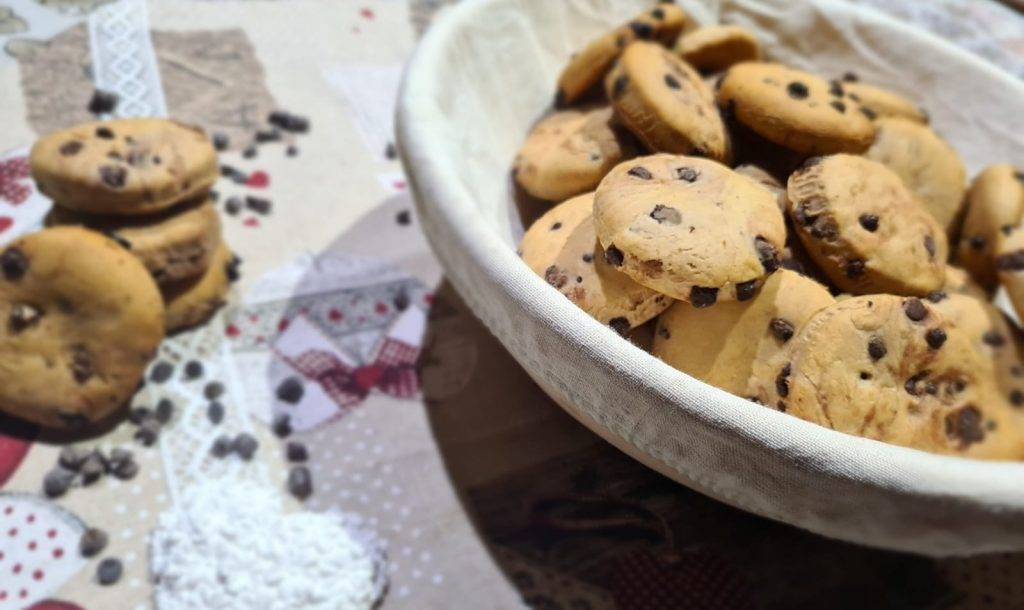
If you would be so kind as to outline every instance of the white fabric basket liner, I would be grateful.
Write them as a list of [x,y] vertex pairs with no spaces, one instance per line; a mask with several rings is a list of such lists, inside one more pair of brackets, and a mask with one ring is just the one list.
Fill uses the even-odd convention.
[[[653,4],[636,0],[467,0],[448,11],[430,30],[409,64],[398,103],[398,139],[423,226],[450,279],[473,310],[544,390],[577,419],[630,455],[680,483],[733,506],[837,539],[937,556],[1024,549],[1024,465],[978,461],[934,455],[835,432],[738,398],[679,372],[630,344],[586,315],[530,271],[514,252],[522,231],[511,195],[509,167],[525,135],[553,98],[556,76],[570,54],[592,37]],[[853,69],[865,81],[888,86],[921,102],[932,114],[934,127],[958,148],[972,175],[987,164],[1024,159],[1024,86],[1011,76],[933,36],[897,22],[877,12],[835,0],[730,0],[722,2],[681,3],[703,22],[719,18],[755,29],[773,58],[832,77]]]

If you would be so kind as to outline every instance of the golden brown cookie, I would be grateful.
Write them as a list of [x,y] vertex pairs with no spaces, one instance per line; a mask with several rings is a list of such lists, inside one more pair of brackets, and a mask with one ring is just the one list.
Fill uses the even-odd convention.
[[209,266],[202,275],[189,279],[167,284],[161,287],[166,308],[166,325],[168,332],[174,332],[201,324],[210,318],[226,301],[231,282],[231,269],[234,264],[234,257],[225,243],[221,242],[214,252]]
[[220,220],[213,201],[205,197],[182,204],[150,216],[99,216],[76,212],[55,206],[46,219],[47,226],[82,226],[106,234],[117,241],[143,262],[158,283],[165,283],[193,277],[205,271],[220,240]]
[[818,76],[774,63],[745,62],[731,67],[724,76],[717,91],[717,103],[736,121],[772,143],[804,155],[825,154],[845,152],[860,153],[869,147],[874,137],[874,125],[861,111],[857,102],[844,98],[841,90]]
[[592,215],[594,194],[587,193],[568,200],[554,207],[536,221],[525,234],[520,249],[523,260],[532,270],[584,311],[603,324],[607,324],[621,334],[646,322],[659,314],[672,303],[671,299],[637,283],[628,276],[612,267],[604,260],[603,251],[597,241]]
[[900,118],[910,120],[922,124],[928,124],[928,117],[924,110],[902,96],[886,89],[859,82],[846,80],[840,85],[847,97],[853,101],[859,103],[866,116],[871,119]]
[[164,309],[156,285],[141,263],[114,241],[98,233],[75,227],[46,229],[18,239],[0,251],[0,411],[52,428],[76,428],[101,419],[126,403],[133,394],[164,335]]
[[788,207],[788,197],[786,191],[786,185],[779,181],[776,177],[759,166],[747,163],[749,164],[742,164],[734,168],[735,172],[750,178],[756,181],[770,191],[775,197],[780,210],[785,213]]
[[979,285],[990,291],[995,288],[997,281],[994,259],[994,250],[1002,228],[1016,226],[1021,220],[1024,213],[1024,179],[1010,164],[999,164],[988,167],[975,178],[967,195],[966,210],[957,251],[958,259]]
[[527,193],[540,199],[560,201],[581,193],[593,190],[608,171],[624,158],[635,154],[634,148],[629,142],[630,136],[620,133],[621,129],[613,125],[613,114],[610,106],[587,111],[567,110],[556,112],[539,122],[531,132],[512,165],[515,178]]
[[953,235],[961,219],[961,211],[966,189],[966,169],[958,154],[950,145],[927,126],[920,123],[901,118],[889,118],[876,121],[877,133],[874,142],[865,154],[867,158],[878,161],[896,173],[904,183],[925,205],[928,210],[945,229],[948,235]]
[[917,199],[907,189],[897,175],[879,163],[858,156],[835,155],[813,158],[790,177],[788,182],[789,210],[795,231],[817,264],[837,286],[856,295],[883,292],[923,296],[943,286],[948,249],[945,232]]
[[928,302],[917,298],[888,295],[868,295],[848,298],[817,312],[772,361],[770,378],[763,381],[765,404],[795,416],[841,432],[933,452],[985,459],[1020,459],[1024,453],[1024,437],[1010,407],[996,389],[992,373],[972,347],[970,338]]
[[750,301],[723,303],[709,309],[697,309],[684,302],[678,302],[658,317],[652,353],[670,365],[698,379],[739,396],[748,396],[748,388],[757,369],[766,365],[815,312],[835,302],[827,289],[816,282],[793,271],[781,270],[768,278],[756,296]]
[[206,193],[218,176],[217,156],[210,140],[202,129],[165,119],[141,118],[86,123],[49,134],[39,139],[32,148],[30,159],[31,172],[41,191],[65,208],[96,214],[132,215],[150,214]]
[[600,82],[608,72],[625,47],[635,40],[652,40],[664,45],[672,45],[688,22],[688,16],[677,5],[670,3],[662,3],[642,13],[628,23],[622,25],[592,41],[581,51],[573,55],[559,77],[556,107],[573,103]]
[[714,103],[713,94],[696,72],[679,58],[660,45],[646,42],[635,42],[628,46],[605,81],[606,91],[618,117],[625,126],[644,142],[651,151],[703,156],[722,161],[729,159],[729,146],[724,124]]
[[750,300],[767,276],[778,268],[785,239],[784,221],[772,194],[761,185],[717,162],[702,158],[657,154],[624,162],[612,170],[599,185],[594,202],[595,227],[607,261],[643,285],[674,298],[689,301],[694,307],[708,307],[717,301]]
[[761,57],[760,45],[755,35],[745,28],[733,25],[718,25],[701,27],[680,36],[673,51],[695,68],[703,72],[715,72],[725,70],[735,64],[747,61],[758,61]]

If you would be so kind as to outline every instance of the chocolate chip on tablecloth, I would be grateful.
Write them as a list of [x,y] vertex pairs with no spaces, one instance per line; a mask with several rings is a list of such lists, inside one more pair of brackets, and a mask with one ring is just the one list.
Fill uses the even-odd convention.
[[272,203],[269,199],[252,196],[245,196],[245,207],[261,215],[266,215],[270,213],[272,209]]
[[211,400],[215,400],[219,398],[224,394],[225,388],[222,383],[215,381],[210,381],[204,388],[203,394],[206,399]]
[[285,152],[286,156],[290,157],[294,157],[298,155],[299,151],[298,147],[292,144],[287,146]]
[[233,451],[241,458],[246,461],[251,460],[258,448],[258,441],[250,434],[243,432],[236,436],[232,443]]
[[391,160],[395,160],[397,157],[397,151],[395,146],[393,142],[389,142],[386,147],[385,151],[385,155],[386,159]]
[[411,215],[408,210],[404,210],[397,213],[395,219],[396,219],[396,223],[402,226],[408,226],[411,222]]
[[70,471],[79,472],[89,453],[83,450],[72,446],[68,446],[61,449],[58,459],[58,464],[62,467]]
[[204,372],[203,364],[199,361],[195,360],[190,360],[185,365],[183,371],[186,380],[194,380],[203,376]]
[[150,371],[149,380],[155,383],[164,383],[170,379],[174,372],[174,366],[169,362],[161,360],[154,365]]
[[249,146],[243,150],[242,154],[243,158],[250,159],[255,158],[258,153],[256,146]]
[[226,213],[232,216],[236,215],[242,210],[243,202],[241,198],[237,196],[232,196],[227,199],[224,205]]
[[304,387],[301,381],[295,377],[288,377],[279,384],[276,390],[276,395],[279,400],[291,404],[296,404],[301,401],[304,394]]
[[144,420],[137,429],[134,435],[135,440],[147,447],[155,443],[159,436],[161,426],[158,420],[154,416]]
[[95,89],[92,96],[89,101],[86,109],[91,113],[96,115],[110,113],[116,109],[119,101],[119,96],[115,93],[99,89]]
[[162,424],[167,424],[172,419],[174,411],[174,404],[170,399],[164,398],[158,401],[155,410],[155,418]]
[[232,255],[231,259],[225,264],[225,273],[228,279],[228,281],[233,283],[239,280],[241,276],[239,269],[243,260],[236,255]]
[[232,439],[225,435],[221,435],[215,439],[211,447],[211,454],[215,457],[220,458],[224,458],[233,451],[233,446]]
[[309,129],[309,121],[307,118],[292,114],[285,111],[278,110],[270,113],[267,120],[271,124],[291,133],[306,133]]
[[304,500],[311,496],[313,491],[312,480],[311,474],[308,468],[304,466],[297,466],[290,469],[287,479],[287,486],[289,493],[300,500]]
[[81,477],[83,485],[91,485],[100,479],[106,471],[106,460],[98,450],[93,450],[85,460],[80,470]]
[[293,441],[289,441],[286,445],[286,459],[290,462],[306,462],[309,456],[307,446],[301,442]]
[[79,551],[82,556],[86,558],[91,558],[97,556],[107,547],[109,540],[108,534],[104,531],[98,528],[87,528],[82,534],[79,541]]
[[280,438],[285,438],[291,435],[293,430],[291,424],[290,416],[286,414],[279,414],[274,417],[272,424],[272,429],[275,435]]
[[258,143],[272,142],[281,140],[282,136],[281,132],[277,129],[267,129],[263,130],[258,130],[255,134],[255,141]]
[[123,564],[119,559],[113,558],[106,558],[99,563],[97,570],[97,581],[102,585],[107,586],[116,583],[121,577],[123,573]]
[[225,409],[221,402],[214,401],[208,404],[206,414],[208,419],[212,424],[217,425],[221,423],[225,416]]
[[56,498],[64,495],[71,485],[74,480],[76,473],[61,466],[57,466],[52,469],[44,476],[43,485],[43,489],[46,496],[50,498]]
[[143,406],[132,408],[129,413],[128,418],[131,423],[135,425],[139,425],[146,419],[153,416],[153,412],[150,408]]
[[222,133],[216,133],[212,135],[212,140],[215,150],[220,151],[228,150],[227,149],[230,145],[230,139],[226,134]]

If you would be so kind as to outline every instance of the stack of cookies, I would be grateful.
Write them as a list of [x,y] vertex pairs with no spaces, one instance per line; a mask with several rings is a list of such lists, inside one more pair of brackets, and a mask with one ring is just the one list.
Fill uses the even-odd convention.
[[1024,349],[1019,328],[991,303],[992,292],[1001,282],[1021,314],[1024,309],[1024,180],[1009,164],[983,171],[968,192],[965,167],[954,149],[930,128],[928,114],[899,94],[861,82],[851,72],[831,80],[765,60],[755,35],[737,26],[697,27],[677,5],[663,2],[592,42],[572,57],[559,79],[554,111],[536,125],[513,163],[513,177],[526,195],[555,204],[526,231],[519,253],[529,267],[588,314],[638,343],[649,342],[652,353],[687,374],[759,404],[839,431],[934,452],[988,459],[1024,459]]
[[166,325],[168,333],[202,323],[224,302],[237,263],[222,237],[219,217],[209,192],[219,174],[217,154],[204,130],[167,119],[125,119],[83,124],[47,135],[37,142],[31,153],[31,172],[41,191],[54,200],[54,208],[45,221],[48,226],[82,226],[113,238],[142,262],[160,288],[166,302]]

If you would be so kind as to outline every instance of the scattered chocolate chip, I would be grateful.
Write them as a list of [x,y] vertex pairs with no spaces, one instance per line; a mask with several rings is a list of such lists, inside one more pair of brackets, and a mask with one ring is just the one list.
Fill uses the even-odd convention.
[[757,252],[759,260],[766,273],[770,274],[775,272],[780,267],[780,254],[776,247],[761,236],[755,237],[755,248]]
[[304,500],[311,496],[313,490],[311,473],[307,467],[303,466],[297,466],[290,469],[287,479],[287,486],[289,493],[299,500]]
[[236,436],[232,444],[233,451],[245,461],[250,461],[258,448],[258,441],[252,435],[243,432]]
[[270,213],[272,208],[272,203],[269,199],[252,196],[245,196],[245,204],[247,208],[261,215],[266,215]]
[[614,81],[612,89],[612,98],[617,99],[622,96],[628,86],[629,82],[629,78],[624,75],[620,76]]
[[64,143],[59,148],[60,154],[64,156],[72,156],[80,152],[83,147],[82,142],[73,140]]
[[927,343],[931,349],[938,349],[942,347],[947,338],[946,332],[940,328],[932,328],[927,331],[925,337]]
[[153,445],[158,439],[161,427],[159,421],[154,417],[144,419],[137,429],[133,437],[138,442],[144,446],[148,447]]
[[46,496],[50,498],[56,498],[64,495],[72,484],[76,473],[61,466],[56,466],[45,475],[43,482],[43,489]]
[[910,320],[917,322],[922,321],[928,314],[928,310],[919,298],[909,298],[904,303],[904,309],[905,313]]
[[99,169],[101,179],[104,184],[112,188],[121,188],[125,185],[127,174],[127,170],[122,167],[110,165],[102,165]]
[[795,99],[806,99],[809,95],[809,88],[802,82],[795,81],[788,84],[787,89],[789,96]]
[[971,248],[976,250],[980,250],[984,248],[986,244],[986,239],[981,236],[974,236],[969,239],[969,244]]
[[633,166],[627,173],[632,176],[645,180],[651,180],[653,176],[650,171],[645,168],[641,166]]
[[615,267],[620,267],[624,261],[624,256],[622,252],[612,244],[605,251],[604,255],[607,263]]
[[118,104],[119,100],[118,94],[100,89],[95,89],[91,98],[87,106],[87,110],[91,113],[96,115],[110,113],[114,111]]
[[232,196],[227,199],[225,203],[225,212],[231,216],[237,215],[240,211],[242,207],[243,203],[241,198],[237,196]]
[[213,147],[218,151],[224,151],[228,149],[230,145],[230,140],[227,134],[221,133],[215,133],[212,137]]
[[844,103],[835,99],[834,101],[831,101],[829,105],[837,111],[841,113],[845,113],[846,107]]
[[174,411],[174,404],[170,399],[164,398],[158,401],[155,410],[155,418],[162,424],[167,424],[172,419]]
[[206,412],[207,418],[213,425],[217,425],[221,423],[225,416],[225,407],[218,401],[213,401],[208,404]]
[[108,546],[109,538],[106,532],[97,528],[88,528],[82,534],[79,541],[79,551],[82,557],[91,558],[100,554]]
[[224,394],[225,388],[222,383],[215,381],[210,381],[204,388],[204,397],[208,400],[215,400],[219,398]]
[[677,225],[681,223],[681,215],[679,211],[672,207],[659,204],[653,208],[649,216],[660,224],[665,223],[672,225]]
[[388,143],[385,149],[385,158],[389,160],[393,160],[397,158],[397,151],[395,146],[393,142],[388,142]]
[[769,328],[774,337],[784,343],[789,341],[795,333],[795,329],[792,323],[782,318],[775,317],[769,322]]
[[859,218],[860,225],[866,230],[870,232],[874,232],[878,229],[879,223],[879,216],[872,214],[862,214]]
[[676,178],[693,184],[699,177],[699,172],[690,167],[681,167],[676,169]]
[[791,364],[787,363],[780,371],[775,380],[775,385],[777,393],[784,398],[788,396],[789,392],[789,383],[788,379],[791,374]]
[[286,414],[278,414],[274,419],[272,423],[272,430],[278,438],[285,438],[291,435],[293,431],[291,424],[290,416]]
[[845,268],[845,273],[848,278],[856,278],[862,276],[865,272],[865,263],[863,260],[855,259],[847,261]]
[[58,459],[58,464],[65,469],[75,472],[79,472],[85,460],[89,454],[83,450],[72,446],[68,446],[61,449]]
[[960,441],[961,445],[965,447],[984,439],[985,433],[981,426],[982,422],[981,412],[971,404],[959,410],[947,415],[945,421],[945,430],[947,435]]
[[243,158],[247,159],[251,159],[256,157],[258,153],[256,146],[249,146],[244,149],[242,153]]
[[1024,250],[1017,250],[1017,251],[1002,255],[996,258],[996,266],[998,270],[1005,271],[1020,271],[1024,270]]
[[690,293],[690,301],[693,307],[698,308],[705,308],[714,305],[717,300],[718,288],[710,287],[692,286]]
[[13,246],[3,251],[0,255],[0,268],[7,280],[15,280],[19,279],[28,271],[29,265],[28,259],[20,248]]
[[153,416],[152,410],[149,408],[144,406],[140,406],[132,409],[129,413],[128,418],[131,423],[137,426],[141,424],[144,420]]
[[926,298],[933,303],[938,303],[949,297],[944,291],[939,290],[935,290],[928,294]]
[[1005,337],[999,332],[995,330],[989,330],[983,334],[982,339],[984,343],[992,347],[1000,347],[1004,345],[1006,341]]
[[155,383],[161,384],[169,380],[173,375],[174,371],[174,367],[171,363],[164,360],[160,360],[154,365],[150,372],[149,379]]
[[868,354],[873,361],[877,361],[885,357],[887,353],[887,349],[882,338],[878,337],[874,337],[869,340],[868,347]]
[[681,84],[674,76],[670,74],[666,74],[664,77],[664,81],[667,86],[672,89],[681,89]]
[[283,111],[275,111],[270,113],[267,120],[270,124],[281,128],[286,131],[296,133],[306,133],[309,129],[309,122],[307,118],[299,116]]
[[293,144],[290,144],[286,147],[285,152],[286,156],[290,157],[294,157],[299,154],[299,150],[297,146]]
[[225,435],[221,435],[216,438],[211,446],[211,453],[214,457],[221,458],[225,457],[232,452],[233,448],[231,439]]
[[279,384],[276,390],[276,397],[283,402],[290,404],[296,404],[300,402],[304,394],[304,387],[301,381],[295,377],[288,377]]
[[286,445],[286,459],[290,462],[306,462],[309,456],[307,447],[302,443],[295,441],[289,441]]
[[99,126],[95,131],[95,135],[102,139],[114,139],[115,135],[112,130],[105,126]]
[[736,299],[741,302],[749,300],[755,296],[757,280],[750,280],[743,282],[736,283]]
[[9,327],[13,333],[18,333],[23,331],[37,323],[41,319],[42,313],[40,310],[33,306],[25,304],[12,305],[9,321]]
[[643,40],[649,39],[653,36],[654,28],[649,24],[638,22],[631,22],[629,26],[637,38]]
[[97,579],[98,583],[104,586],[108,586],[116,583],[121,577],[123,573],[123,566],[121,561],[115,558],[106,558],[101,561],[97,568]]
[[1019,407],[1024,406],[1024,393],[1020,390],[1016,389],[1011,391],[1009,395],[1009,399],[1011,403],[1014,407]]
[[190,360],[185,365],[183,370],[185,379],[188,380],[194,380],[203,376],[204,372],[204,368],[201,362],[196,360]]
[[89,486],[99,480],[106,471],[106,460],[98,450],[94,450],[88,456],[83,463],[80,472],[83,485]]
[[624,317],[617,317],[612,319],[608,322],[610,327],[621,336],[625,337],[628,333],[630,329],[630,322]]
[[254,137],[257,143],[263,143],[277,141],[281,140],[282,136],[281,132],[277,129],[269,129],[265,130],[257,130]]
[[115,461],[112,454],[110,462],[110,473],[120,480],[130,480],[136,477],[140,469],[138,464],[129,452],[127,457],[121,458]]
[[923,244],[925,249],[929,256],[929,260],[934,260],[936,253],[936,247],[934,237],[931,235],[926,235],[923,240]]

